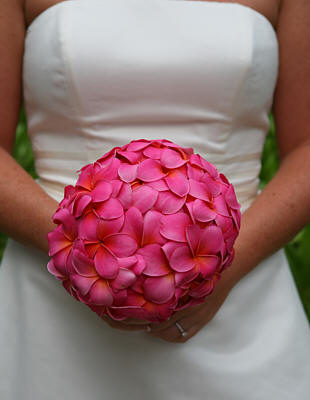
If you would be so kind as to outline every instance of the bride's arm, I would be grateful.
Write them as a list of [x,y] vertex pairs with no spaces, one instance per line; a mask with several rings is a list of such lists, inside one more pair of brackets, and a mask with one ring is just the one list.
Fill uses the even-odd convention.
[[[48,253],[47,233],[55,228],[51,218],[58,206],[57,202],[46,194],[33,179],[11,156],[22,98],[22,61],[24,48],[25,30],[23,7],[23,0],[0,0],[0,133],[0,231],[4,232],[16,240],[24,244],[29,245]],[[112,327],[124,330],[132,331],[144,329],[143,326],[128,326],[114,321],[106,316],[105,321]]]
[[[152,325],[152,334],[168,341],[177,342],[188,340],[210,321],[224,302],[232,287],[261,261],[283,246],[297,234],[310,220],[310,56],[310,2],[301,0],[282,0],[280,15],[277,30],[279,42],[279,74],[274,99],[273,109],[275,120],[280,159],[280,166],[276,174],[249,208],[242,216],[241,229],[235,245],[235,258],[231,267],[224,272],[214,291],[202,305],[195,307],[196,311],[189,309],[179,312],[169,321],[159,325]],[[180,319],[188,334],[186,338],[181,337],[173,322]]]
[[248,210],[244,213],[240,235],[236,243],[237,247],[236,262],[234,277],[237,281],[266,257],[283,246],[297,234],[310,220],[310,56],[310,23],[310,2],[299,0],[282,0],[277,32],[279,41],[279,74],[274,99],[273,111],[274,115],[280,161],[280,166],[275,176]]
[[0,230],[22,243],[30,245],[47,252],[48,250],[47,233],[55,227],[51,220],[51,216],[57,207],[57,202],[48,196],[36,183],[16,162],[11,155],[14,142],[15,134],[22,97],[22,62],[24,43],[25,29],[22,0],[1,0],[0,9],[0,129]]

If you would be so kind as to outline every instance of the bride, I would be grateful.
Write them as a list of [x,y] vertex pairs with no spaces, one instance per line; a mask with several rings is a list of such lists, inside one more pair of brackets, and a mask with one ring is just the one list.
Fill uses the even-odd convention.
[[[206,1],[202,0],[2,0],[0,6],[1,91],[0,228],[11,237],[0,270],[0,341],[2,352],[0,364],[0,397],[5,400],[26,399],[39,400],[62,398],[79,400],[116,399],[191,399],[304,400],[308,398],[310,387],[310,337],[308,324],[292,279],[282,248],[309,220],[310,185],[308,175],[310,168],[310,58],[310,3],[304,0]],[[55,228],[51,218],[63,194],[64,186],[76,182],[76,170],[98,158],[111,148],[142,137],[146,139],[169,139],[185,147],[191,147],[217,166],[234,185],[243,213],[241,230],[235,246],[236,254],[233,264],[224,274],[213,292],[202,305],[178,312],[167,322],[156,324],[133,320],[118,322],[108,318],[101,319],[82,304],[75,301],[47,271],[48,253],[47,233]],[[268,128],[268,113],[273,109],[281,164],[278,172],[262,192],[258,195],[258,178],[263,141]],[[19,111],[23,99],[39,180],[35,182],[11,157]]]

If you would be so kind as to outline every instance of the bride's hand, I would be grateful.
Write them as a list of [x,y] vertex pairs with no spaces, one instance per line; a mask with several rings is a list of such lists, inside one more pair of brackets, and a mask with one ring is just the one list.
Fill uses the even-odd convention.
[[[185,342],[191,338],[213,318],[225,300],[230,291],[228,285],[220,285],[220,281],[211,295],[209,295],[203,304],[187,308],[187,309],[176,312],[169,320],[161,323],[150,323],[146,321],[130,318],[123,321],[116,321],[107,316],[101,317],[113,328],[129,331],[145,331],[166,341],[173,342]],[[175,321],[179,323],[187,333],[187,336],[182,336],[175,323]]]
[[148,327],[150,323],[147,321],[132,318],[128,318],[125,320],[121,321],[117,321],[106,315],[103,315],[101,318],[111,327],[117,329],[128,331],[148,331]]
[[[150,329],[149,334],[169,342],[182,343],[186,342],[202,329],[215,315],[222,305],[227,297],[233,285],[229,280],[223,280],[225,279],[219,281],[211,295],[207,297],[204,303],[176,312],[168,321],[157,324],[150,324]],[[176,324],[177,321],[187,334],[182,335]]]
[[[185,342],[191,338],[213,318],[221,306],[224,302],[230,291],[239,279],[236,278],[234,271],[236,262],[234,261],[230,267],[223,275],[216,285],[211,295],[206,298],[205,302],[199,305],[190,307],[186,309],[177,312],[167,321],[159,323],[151,323],[147,321],[131,318],[121,321],[116,321],[105,315],[101,318],[113,328],[129,331],[145,331],[150,334],[166,341],[181,343]],[[186,336],[182,336],[175,323],[177,322],[180,324],[186,332]]]

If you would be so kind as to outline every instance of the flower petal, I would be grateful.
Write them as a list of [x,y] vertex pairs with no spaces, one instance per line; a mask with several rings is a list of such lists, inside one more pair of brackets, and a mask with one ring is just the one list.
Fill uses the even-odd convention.
[[158,304],[163,304],[170,300],[174,295],[175,286],[174,283],[174,278],[173,274],[169,274],[162,277],[150,277],[145,280],[143,284],[144,294],[145,298],[148,300]]
[[224,233],[223,236],[225,242],[226,248],[229,252],[231,252],[233,248],[235,241],[238,235],[238,231],[233,226],[232,228]]
[[216,254],[221,250],[223,243],[223,236],[222,232],[220,228],[214,225],[213,226],[209,226],[205,228],[202,232],[202,234],[200,240],[199,247],[197,250],[197,255],[206,256],[212,254]]
[[104,240],[105,237],[112,234],[117,233],[120,231],[123,226],[124,222],[124,214],[120,217],[112,220],[104,220],[100,219],[98,220],[97,231],[97,235],[99,239],[100,240]]
[[233,221],[231,217],[226,217],[219,214],[216,215],[215,221],[216,225],[220,227],[223,233],[223,234],[228,230],[233,228]]
[[177,195],[177,196],[182,197],[186,196],[189,192],[190,188],[188,179],[187,178],[186,174],[185,174],[179,170],[171,170],[165,180],[170,190]]
[[195,266],[192,270],[185,272],[175,272],[175,274],[174,279],[175,277],[175,283],[177,287],[189,285],[188,284],[191,282],[199,275],[199,269]]
[[124,183],[119,193],[118,198],[122,205],[125,210],[130,208],[129,207],[132,205],[132,191],[130,185],[126,183]]
[[62,281],[62,285],[69,294],[79,301],[80,301],[84,302],[80,295],[78,293],[74,288],[70,280],[68,279]]
[[131,287],[131,291],[132,290],[136,293],[143,294],[143,289],[142,285],[145,279],[145,277],[140,275],[141,276],[137,276],[137,279]]
[[162,249],[167,259],[170,260],[172,254],[175,250],[177,248],[184,246],[184,243],[180,243],[172,241],[168,241],[167,243],[162,246]]
[[190,190],[189,193],[191,196],[196,198],[199,199],[207,201],[211,201],[211,195],[209,190],[206,184],[201,182],[196,181],[192,179],[189,179]]
[[118,180],[112,180],[108,183],[110,183],[112,187],[112,192],[111,197],[118,197],[123,185],[123,182],[121,180],[117,179]]
[[169,261],[170,261],[170,265],[172,269],[178,272],[186,272],[192,270],[195,266],[195,261],[192,256],[188,247],[189,246],[183,246],[178,248],[172,253],[172,254]]
[[154,210],[152,210],[147,212],[144,216],[144,222],[143,220],[144,226],[143,235],[141,243],[141,246],[144,246],[148,244],[156,243],[161,245],[165,243],[166,239],[160,234],[160,222],[162,215],[162,214]]
[[196,223],[196,221],[193,215],[193,205],[194,201],[187,201],[185,204],[187,210],[193,223]]
[[196,265],[198,265],[200,270],[200,272],[203,278],[210,277],[215,273],[218,266],[220,262],[220,259],[216,256],[202,256],[200,257],[196,257]]
[[118,273],[119,267],[118,263],[115,256],[112,255],[105,247],[101,246],[97,251],[94,259],[94,263],[96,270],[101,277],[107,279],[115,279]]
[[161,276],[169,274],[171,272],[166,259],[159,244],[152,244],[145,246],[136,252],[143,257],[146,263],[146,267],[142,273],[148,276]]
[[163,166],[169,169],[178,168],[182,166],[187,163],[187,160],[183,159],[180,153],[177,151],[167,148],[163,149],[161,155],[161,159],[160,159]]
[[101,218],[109,220],[112,219],[118,218],[122,216],[124,212],[122,205],[118,199],[110,198],[110,199],[104,202],[97,206],[95,211],[97,215]]
[[127,160],[132,164],[134,164],[138,163],[141,157],[140,158],[140,153],[131,151],[120,151],[120,150],[116,152]]
[[74,205],[73,209],[75,217],[80,217],[83,213],[88,205],[91,203],[92,199],[93,198],[89,195],[82,195],[75,198]]
[[200,181],[200,180],[204,175],[204,171],[200,168],[196,166],[192,165],[191,166],[188,162],[187,167],[187,172],[188,178],[192,179],[196,181]]
[[121,180],[127,183],[133,182],[137,177],[138,165],[138,164],[131,165],[126,163],[122,163],[119,168],[118,173],[119,176]]
[[215,284],[212,278],[208,280],[204,281],[196,287],[191,290],[190,289],[189,295],[195,299],[201,298],[205,298],[207,295],[211,294],[214,288]]
[[114,180],[118,179],[118,171],[121,161],[113,156],[106,164],[100,166],[100,169],[96,173],[93,178],[93,181],[95,185],[98,181],[105,180],[109,181],[110,180]]
[[202,232],[201,228],[197,225],[189,225],[186,229],[186,235],[189,246],[190,249],[193,257],[195,256],[198,248]]
[[237,229],[238,232],[240,228],[241,218],[241,214],[240,209],[234,210],[233,208],[231,211],[233,220],[235,223],[235,225]]
[[228,216],[230,216],[225,199],[223,195],[219,195],[213,199],[213,205],[216,212],[224,216],[230,217]]
[[163,191],[158,193],[158,198],[156,203],[155,206],[156,209],[164,214],[174,214],[179,211],[180,211],[183,206],[184,205],[186,200],[186,196],[182,197],[177,196],[171,192],[169,191]]
[[163,179],[161,179],[156,181],[150,182],[144,184],[151,187],[154,189],[159,192],[162,191],[166,191],[170,189]]
[[144,306],[143,308],[146,313],[145,319],[151,322],[159,322],[166,321],[173,313],[173,305],[171,305],[171,301],[166,302],[168,303],[159,304],[155,304],[151,302],[147,302]]
[[140,247],[142,241],[143,231],[143,217],[140,211],[136,207],[132,207],[128,209],[128,210],[125,214],[125,221],[124,226],[122,232],[128,234],[134,238]]
[[158,161],[150,159],[149,159],[142,161],[139,165],[138,170],[137,177],[144,182],[150,182],[158,180],[166,176],[166,175],[162,170],[161,165]]
[[130,270],[124,268],[120,268],[117,276],[111,283],[111,287],[114,289],[118,290],[125,289],[129,287],[134,283],[136,279],[136,275]]
[[205,201],[198,199],[196,199],[193,204],[193,215],[195,219],[201,222],[209,222],[213,220],[214,220],[217,215],[217,213],[209,207],[209,203]]
[[201,182],[205,183],[207,185],[209,192],[213,198],[219,195],[222,191],[222,189],[224,186],[220,181],[216,181],[215,179],[211,177],[207,174],[205,174],[203,178],[202,177]]
[[61,226],[56,227],[53,231],[48,233],[49,251],[49,256],[52,256],[58,252],[69,246],[72,246],[72,241],[70,241],[65,237],[64,232]]
[[180,212],[172,215],[166,215],[161,218],[161,225],[160,232],[166,239],[170,239],[179,242],[187,242],[185,231],[186,227],[191,223],[190,219],[187,214],[183,213],[184,212]]
[[145,260],[141,255],[137,254],[136,256],[137,260],[137,262],[131,269],[135,274],[137,276],[141,275],[144,270],[146,266],[146,264]]
[[117,259],[119,264],[120,268],[126,268],[126,269],[130,268],[136,264],[137,262],[137,257],[135,256],[129,256],[131,257],[127,257],[119,258]]
[[92,189],[92,185],[93,169],[93,164],[91,164],[84,166],[81,170],[81,172],[77,181],[77,186],[79,186],[85,188],[85,189],[90,190]]
[[75,289],[78,290],[81,295],[84,296],[88,293],[90,289],[93,285],[98,279],[98,276],[94,277],[85,277],[77,274],[72,276],[71,277],[71,281]]
[[111,283],[110,286],[112,289],[113,295],[113,305],[116,307],[122,306],[125,304],[127,296],[127,289],[125,289],[117,290],[113,288],[112,287]]
[[135,306],[142,307],[146,302],[145,298],[139,293],[136,293],[131,290],[128,290],[128,292],[126,302],[126,306]]
[[53,275],[59,280],[63,280],[67,279],[67,276],[63,274],[55,267],[53,259],[52,259],[48,262],[47,267],[48,271]]
[[115,147],[106,153],[96,161],[97,164],[98,162],[101,166],[108,163],[114,156],[115,158],[116,151],[121,148],[119,147]]
[[78,227],[78,238],[86,240],[95,242],[99,240],[98,237],[97,230],[100,220],[94,213],[90,212],[80,220]]
[[134,238],[126,234],[122,233],[116,233],[105,237],[104,242],[105,246],[114,254],[118,257],[126,257],[130,256],[136,251],[137,247],[137,243]]
[[53,216],[53,222],[56,224],[62,224],[64,234],[68,239],[73,241],[76,238],[77,234],[77,225],[76,220],[72,214],[70,213],[68,209],[64,208],[59,208]]
[[91,192],[92,200],[94,202],[100,202],[109,199],[112,193],[112,187],[110,183],[105,181],[100,181]]
[[203,169],[209,173],[209,175],[213,177],[213,178],[217,178],[219,175],[219,174],[215,166],[212,164],[208,162],[199,155],[197,154],[192,154],[190,157],[190,164],[197,166]]
[[60,201],[58,209],[63,208],[68,208],[71,214],[73,211],[73,203],[76,196],[79,191],[78,187],[74,187],[71,185],[69,185],[64,188],[64,198]]
[[147,141],[147,140],[142,139],[140,140],[136,140],[132,141],[128,144],[127,151],[140,151],[144,149],[152,143],[151,141]]
[[220,271],[218,272],[221,272],[230,266],[234,258],[235,254],[234,250],[231,250],[233,251],[229,254],[228,254],[226,258],[224,259],[223,264]]
[[156,201],[158,196],[158,192],[150,187],[148,186],[144,186],[144,185],[139,187],[132,192],[132,203],[134,207],[138,208],[141,212],[143,214],[147,211],[151,209],[154,205]]
[[149,146],[143,150],[143,155],[147,157],[148,158],[155,159],[159,160],[161,158],[162,150],[161,148],[152,146]]
[[113,296],[111,290],[108,286],[106,281],[102,280],[99,279],[91,288],[89,295],[89,301],[94,304],[99,305],[111,306],[113,303]]
[[87,253],[90,258],[94,258],[95,255],[97,251],[101,244],[99,243],[101,242],[96,242],[94,243],[90,242],[85,242],[85,249]]
[[77,274],[87,277],[93,277],[97,276],[97,273],[94,267],[94,263],[92,259],[90,259],[87,253],[80,250],[76,248],[74,248],[72,252],[72,261],[73,267]]

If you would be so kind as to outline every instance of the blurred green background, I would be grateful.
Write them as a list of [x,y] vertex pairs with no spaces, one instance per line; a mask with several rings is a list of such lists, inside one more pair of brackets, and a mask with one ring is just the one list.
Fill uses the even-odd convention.
[[[299,233],[285,248],[286,252],[296,284],[309,320],[310,322],[310,225],[309,225]],[[22,108],[16,134],[16,139],[14,149],[14,156],[19,163],[34,177],[36,177],[31,146],[27,134],[27,129],[25,115]],[[278,167],[278,159],[275,138],[275,128],[272,115],[270,115],[270,130],[266,139],[262,160],[262,169],[260,175],[260,185],[262,189],[274,175]],[[5,235],[0,232],[0,261],[2,256],[5,245],[7,239]]]

